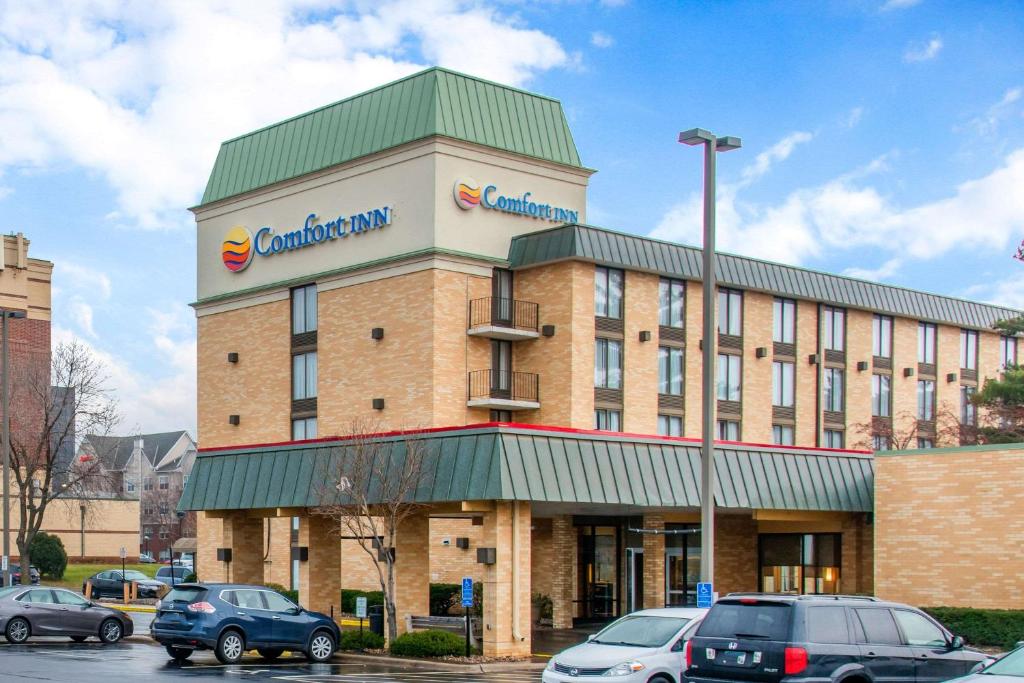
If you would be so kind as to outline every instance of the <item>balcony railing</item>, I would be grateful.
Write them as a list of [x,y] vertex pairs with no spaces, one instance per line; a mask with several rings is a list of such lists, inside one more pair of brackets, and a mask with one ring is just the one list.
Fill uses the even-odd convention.
[[493,327],[508,328],[536,333],[538,328],[539,307],[537,303],[501,297],[486,297],[469,301],[469,328]]
[[533,373],[517,372],[508,372],[489,369],[468,372],[468,401],[479,401],[485,399],[496,399],[500,401],[507,401],[535,403],[539,401],[539,376]]

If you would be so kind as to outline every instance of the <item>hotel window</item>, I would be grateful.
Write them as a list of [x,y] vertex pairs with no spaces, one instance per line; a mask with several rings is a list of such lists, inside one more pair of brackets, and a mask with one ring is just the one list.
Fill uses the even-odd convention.
[[742,336],[742,292],[730,289],[718,289],[718,333],[736,336]]
[[824,447],[838,449],[844,448],[844,430],[825,429],[824,432]]
[[683,349],[674,347],[667,347],[661,346],[659,350],[659,394],[672,395],[681,395],[683,380]]
[[169,505],[165,502],[161,502],[159,505],[159,515],[167,515],[169,512]]
[[664,436],[682,436],[682,417],[671,415],[658,415],[658,434]]
[[317,330],[317,289],[315,284],[296,288],[292,290],[292,334],[300,334]]
[[978,332],[973,330],[962,330],[960,332],[960,366],[962,369],[975,370],[977,369]]
[[1004,369],[1009,366],[1013,366],[1017,365],[1017,338],[1004,335],[1000,337],[1000,367]]
[[128,481],[126,484],[126,492],[131,493],[135,492],[136,488],[135,483],[132,481]]
[[773,363],[773,378],[772,382],[773,398],[773,406],[786,407],[793,407],[794,403],[794,364],[787,362],[779,362],[777,361]]
[[297,354],[293,356],[292,399],[297,400],[317,397],[317,352],[308,352],[310,353]]
[[153,490],[153,486],[151,478],[145,478],[143,482],[143,491],[149,491]]
[[622,389],[622,372],[623,364],[622,341],[600,338],[596,340],[595,357],[595,387],[614,389]]
[[918,328],[918,362],[926,364],[934,364],[936,351],[936,326],[931,323],[926,323],[920,322]]
[[927,449],[934,448],[934,440],[930,438],[919,437],[917,440],[917,449]]
[[508,423],[513,422],[513,416],[512,411],[504,410],[490,410],[490,422],[504,422]]
[[917,384],[917,416],[919,420],[931,421],[935,419],[935,380],[919,380]]
[[876,374],[872,376],[872,416],[877,417],[891,417],[891,376]]
[[144,514],[147,516],[152,516],[155,510],[151,507],[146,507],[144,510]]
[[622,412],[618,410],[600,409],[595,409],[595,423],[594,428],[598,430],[613,431],[621,431],[622,427]]
[[892,354],[892,340],[893,318],[889,316],[879,315],[874,315],[872,325],[873,351],[873,356],[883,358],[891,358]]
[[719,354],[717,372],[717,396],[718,400],[741,401],[741,356],[726,354]]
[[845,351],[845,309],[828,306],[823,306],[824,322],[824,350]]
[[823,396],[824,410],[832,412],[842,412],[844,409],[844,370],[837,368],[825,368],[823,372],[824,385]]
[[679,280],[661,279],[659,285],[659,324],[662,326],[680,328],[684,326],[685,283]]
[[[840,593],[841,534],[819,533],[815,534],[760,534],[758,539],[760,587],[762,592],[801,594],[836,594]],[[823,607],[812,607],[808,612],[808,625],[817,632],[828,631],[826,624],[845,618],[841,608]],[[821,618],[821,624],[815,628],[815,621]],[[827,611],[837,609],[838,613]]]
[[740,422],[733,420],[717,420],[718,435],[717,439],[722,440],[739,441],[740,437]]
[[310,418],[292,419],[292,440],[298,440],[313,439],[317,437],[317,421],[316,417],[308,417]]
[[169,481],[167,475],[159,475],[158,478],[158,486],[159,490],[169,490]]
[[890,450],[891,446],[890,436],[885,435],[879,435],[877,434],[872,436],[872,447],[874,451]]
[[787,445],[791,446],[795,444],[794,437],[794,427],[790,425],[773,425],[773,443],[780,445]]
[[961,423],[965,425],[976,425],[977,419],[977,408],[972,401],[972,398],[976,392],[976,388],[972,386],[961,386],[960,392],[961,404]]
[[796,301],[788,299],[775,298],[773,302],[773,341],[788,344],[795,344],[795,325]]
[[624,273],[620,270],[601,267],[595,267],[595,316],[618,319],[622,318],[622,308]]

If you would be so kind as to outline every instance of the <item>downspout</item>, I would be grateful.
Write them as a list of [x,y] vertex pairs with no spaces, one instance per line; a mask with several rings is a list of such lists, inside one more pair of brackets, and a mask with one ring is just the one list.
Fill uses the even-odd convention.
[[512,635],[517,642],[521,642],[525,641],[525,637],[521,635],[520,626],[520,611],[518,603],[519,593],[519,524],[518,501],[512,501],[512,560],[513,564],[512,571],[512,586],[511,595],[513,608],[512,617]]

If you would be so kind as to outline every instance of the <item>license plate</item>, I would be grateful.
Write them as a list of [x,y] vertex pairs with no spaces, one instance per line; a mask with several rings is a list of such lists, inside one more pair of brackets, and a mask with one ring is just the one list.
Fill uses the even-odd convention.
[[729,666],[746,666],[749,660],[749,653],[745,652],[731,651],[726,651],[721,654],[721,664]]

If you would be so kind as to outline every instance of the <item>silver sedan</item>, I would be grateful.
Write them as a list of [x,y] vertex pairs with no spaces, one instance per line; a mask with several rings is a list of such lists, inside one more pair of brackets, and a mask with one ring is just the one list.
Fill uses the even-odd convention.
[[1024,677],[1024,643],[1018,643],[1016,648],[979,671],[958,679],[955,679],[957,683],[1020,683]]
[[68,636],[78,643],[91,636],[98,637],[103,643],[113,643],[133,634],[133,623],[130,617],[123,612],[96,604],[69,590],[39,586],[14,586],[0,590],[0,630],[10,643],[21,644],[33,636]]

